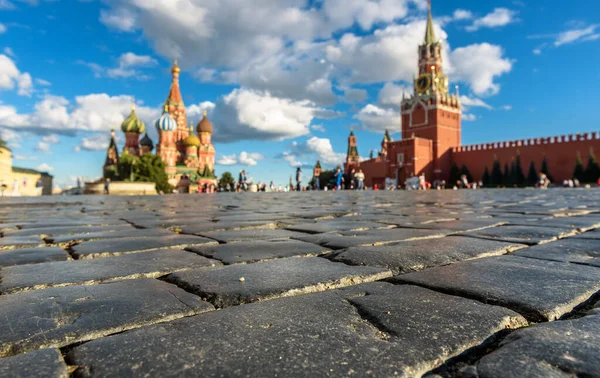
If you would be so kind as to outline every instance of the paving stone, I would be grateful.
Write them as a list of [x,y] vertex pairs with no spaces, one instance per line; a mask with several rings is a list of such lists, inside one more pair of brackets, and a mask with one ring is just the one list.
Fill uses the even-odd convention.
[[312,244],[290,239],[276,239],[278,240],[260,241],[254,241],[242,243],[238,243],[215,245],[211,245],[187,248],[187,250],[197,253],[210,258],[214,258],[221,261],[226,264],[230,264],[247,263],[263,261],[286,257],[301,256],[307,257],[312,256],[319,256],[327,254],[331,252],[329,249]]
[[537,325],[519,330],[508,336],[502,343],[499,349],[483,357],[476,365],[478,378],[505,378],[562,377],[566,378],[575,377],[599,377],[600,370],[600,316],[587,316],[580,319],[562,321]]
[[377,230],[349,232],[338,234],[324,234],[306,235],[294,237],[295,239],[320,245],[328,248],[339,249],[362,246],[368,246],[383,245],[391,243],[409,240],[428,239],[442,237],[454,232],[447,230],[430,230],[399,228],[385,230]]
[[412,377],[421,375],[445,360],[481,343],[501,330],[524,325],[526,321],[515,313],[503,308],[485,305],[467,299],[445,295],[414,286],[394,286],[382,283],[353,286],[349,288],[234,307],[116,335],[77,346],[68,353],[68,360],[80,366],[83,374],[95,377],[141,375],[164,376],[341,376],[347,375]]
[[600,230],[595,230],[591,231],[576,235],[576,236],[573,237],[575,238],[585,239],[600,240]]
[[559,318],[587,300],[600,289],[600,269],[594,267],[513,256],[498,256],[456,263],[448,266],[438,267],[394,277],[392,281],[398,283],[411,283],[450,293],[469,297],[489,303],[508,307],[535,321],[554,320]]
[[442,238],[410,241],[372,247],[359,247],[351,248],[337,255],[333,260],[355,265],[377,266],[389,269],[396,275],[436,266],[445,265],[459,261],[504,254],[525,247],[526,245],[455,236],[451,236]]
[[548,243],[530,247],[513,253],[519,256],[556,261],[578,263],[600,267],[600,240],[595,240],[571,237]]
[[0,377],[18,377],[29,378],[33,377],[56,378],[68,378],[69,376],[66,365],[60,352],[58,349],[45,349],[10,357],[0,358]]
[[115,257],[50,263],[31,265],[7,267],[0,271],[0,293],[11,293],[29,290],[44,289],[50,287],[75,285],[80,284],[97,284],[107,281],[133,279],[145,277],[154,278],[178,271],[199,267],[214,267],[222,263],[192,253],[179,250],[158,250],[139,254],[128,254]]
[[288,230],[314,234],[319,233],[346,231],[359,231],[373,229],[389,228],[393,226],[380,223],[367,221],[346,220],[342,219],[319,221],[315,223],[308,223],[298,224],[286,227]]
[[366,267],[352,267],[344,264],[336,263],[317,257],[296,257],[244,265],[232,265],[210,269],[200,268],[168,275],[165,279],[205,298],[217,307],[225,307],[262,300],[321,291],[378,280],[391,277],[391,272],[385,269]]
[[437,222],[433,222],[422,224],[405,225],[402,227],[440,230],[452,230],[456,232],[464,232],[481,230],[503,225],[506,222],[491,218],[487,219],[467,220],[460,220]]
[[184,223],[180,227],[182,233],[189,234],[199,234],[209,232],[232,230],[244,230],[267,229],[276,229],[278,225],[278,222],[268,221],[250,221],[246,222],[242,221],[237,221],[233,222],[227,221],[222,222],[209,222],[201,224],[190,224],[191,222]]
[[199,235],[226,243],[255,240],[262,240],[288,238],[304,235],[301,233],[285,230],[275,229],[255,229],[253,230],[236,230],[226,231],[204,232]]
[[74,227],[70,226],[64,227],[50,227],[26,229],[21,229],[5,232],[4,231],[4,236],[38,236],[61,235],[84,234],[92,232],[100,232],[123,231],[127,229],[134,231],[134,227],[124,224],[122,225],[100,226],[82,226]]
[[[583,232],[600,227],[600,217],[588,216],[572,216],[570,217],[544,218],[535,221],[535,226],[544,227],[558,227],[566,229],[572,229],[581,232]],[[514,221],[510,224],[521,225],[531,225],[533,223],[521,220],[522,221]]]
[[4,251],[0,250],[0,267],[47,262],[54,261],[63,261],[69,259],[68,253],[59,247],[42,247],[38,248],[27,248],[10,250]]
[[26,248],[30,248],[43,245],[45,244],[43,240],[38,236],[24,236],[22,237],[4,237],[0,238],[0,250],[7,249]]
[[59,236],[49,236],[45,238],[46,242],[55,244],[72,242],[77,241],[99,240],[104,239],[134,238],[147,237],[169,236],[176,235],[171,231],[164,229],[138,229],[132,228],[120,231],[104,232],[105,231]]
[[43,348],[60,347],[82,341],[90,340],[130,329],[192,315],[213,309],[213,307],[196,296],[186,292],[173,285],[153,279],[142,279],[88,286],[75,286],[46,289],[24,293],[0,296],[0,318],[4,319],[0,324],[0,356],[7,356]]
[[522,226],[512,226],[508,225],[477,231],[467,232],[462,235],[486,239],[534,245],[549,242],[561,238],[576,234],[575,230],[552,227]]
[[153,237],[108,239],[93,241],[88,241],[72,247],[75,256],[80,259],[93,258],[109,256],[113,256],[130,253],[143,252],[165,248],[182,249],[188,247],[209,244],[217,244],[214,240],[195,236],[174,234],[176,235]]

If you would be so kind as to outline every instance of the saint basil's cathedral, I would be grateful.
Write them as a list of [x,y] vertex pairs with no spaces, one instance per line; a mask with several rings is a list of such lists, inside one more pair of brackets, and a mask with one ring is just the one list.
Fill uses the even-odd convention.
[[[201,185],[216,185],[217,180],[214,175],[215,155],[215,149],[211,141],[213,127],[205,112],[203,117],[196,127],[197,136],[192,125],[188,126],[186,112],[181,93],[179,83],[180,70],[176,61],[171,70],[172,74],[172,81],[169,94],[165,103],[163,113],[155,123],[159,138],[159,142],[156,146],[156,154],[164,161],[170,184],[175,186],[182,176],[187,175],[192,182]],[[147,134],[145,125],[136,114],[134,105],[130,114],[121,125],[121,129],[125,134],[125,145],[121,153],[137,156],[153,152],[154,144]],[[108,178],[107,172],[115,172],[119,161],[119,155],[114,132],[113,130],[107,153],[104,169],[104,176]],[[140,140],[141,134],[145,135]]]
[[572,178],[576,162],[595,160],[594,151],[600,151],[600,133],[596,132],[468,145],[461,145],[461,105],[457,85],[455,95],[448,92],[448,80],[443,71],[442,42],[435,38],[430,3],[424,41],[418,48],[418,75],[414,82],[414,91],[410,97],[404,96],[400,106],[402,140],[393,141],[387,129],[385,133],[378,156],[363,161],[358,153],[356,136],[351,131],[348,141],[348,148],[344,171],[360,168],[365,175],[365,185],[383,187],[386,181],[392,180],[399,184],[412,177],[425,175],[427,181],[449,180],[452,168],[462,167],[467,169],[475,181],[483,180],[494,166],[506,167],[518,165],[527,173],[527,167],[532,171],[548,173],[556,184]]

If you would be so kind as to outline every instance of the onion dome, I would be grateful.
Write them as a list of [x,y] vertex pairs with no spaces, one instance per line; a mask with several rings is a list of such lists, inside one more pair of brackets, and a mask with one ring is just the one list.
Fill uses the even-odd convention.
[[204,116],[197,126],[197,132],[200,133],[208,133],[212,134],[213,130],[213,126],[207,117],[207,113],[208,112],[204,111]]
[[140,142],[140,145],[144,147],[148,147],[151,151],[152,150],[154,149],[154,145],[152,140],[149,137],[147,133],[146,133]]
[[171,69],[172,72],[175,73],[179,73],[180,71],[180,69],[178,65],[178,61],[176,60],[175,59],[173,67]]
[[160,133],[160,131],[167,132],[171,132],[176,130],[177,128],[177,123],[171,116],[168,112],[168,110],[167,106],[165,106],[164,111],[160,118],[156,121],[155,126]]
[[193,132],[193,128],[194,127],[190,126],[190,134],[183,140],[183,144],[186,146],[190,146],[199,147],[201,143],[200,144],[200,140]]
[[122,131],[126,133],[136,133],[140,134],[145,132],[145,125],[137,116],[135,112],[135,105],[136,104],[132,105],[132,110],[129,116],[125,119],[121,125]]

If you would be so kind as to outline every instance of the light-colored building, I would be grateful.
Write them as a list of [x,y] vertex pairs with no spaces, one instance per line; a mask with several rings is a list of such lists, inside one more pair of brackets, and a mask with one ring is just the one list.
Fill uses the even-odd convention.
[[0,140],[0,196],[30,196],[51,195],[52,191],[53,177],[45,172],[40,172],[32,169],[15,167],[12,166],[12,153],[4,141]]

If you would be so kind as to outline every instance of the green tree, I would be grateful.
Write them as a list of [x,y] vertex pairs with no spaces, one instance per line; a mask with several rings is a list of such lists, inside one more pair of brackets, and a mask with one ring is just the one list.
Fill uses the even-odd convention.
[[532,185],[532,186],[536,184],[538,180],[538,176],[535,168],[535,164],[534,161],[531,161],[526,181],[527,186],[528,185]]
[[135,166],[139,163],[140,159],[136,156],[126,153],[125,153],[119,158],[118,167],[118,174],[121,180],[126,181],[131,181],[131,180],[135,181],[134,174],[135,176]]
[[219,180],[219,184],[222,188],[226,188],[228,183],[232,189],[235,188],[235,180],[233,176],[230,172],[227,171],[222,174],[220,179]]
[[595,156],[594,152],[592,148],[590,148],[588,163],[585,174],[585,181],[589,183],[595,183],[600,177],[600,167],[597,162]]
[[474,182],[473,181],[473,178],[466,165],[464,164],[463,164],[460,172],[461,176],[464,175],[467,177],[467,181],[470,183]]
[[152,154],[145,154],[140,157],[138,162],[134,166],[134,181],[145,182],[151,182],[155,183],[157,192],[170,193],[172,192],[173,188],[168,182],[168,177],[165,170],[166,168],[164,161],[159,156]]
[[323,189],[326,185],[332,187],[335,185],[334,181],[335,181],[334,177],[335,173],[333,170],[325,170],[323,171],[322,171],[319,177],[320,187],[319,189]]
[[510,171],[508,163],[505,163],[503,175],[502,185],[506,186],[510,185],[511,178],[510,173]]
[[526,178],[525,176],[522,168],[520,155],[518,152],[515,162],[515,171],[514,176],[516,185],[521,186],[525,184]]
[[490,183],[495,187],[502,185],[503,180],[503,176],[500,163],[498,159],[496,158],[495,157],[492,170]]
[[491,176],[487,166],[485,166],[485,169],[482,178],[482,183],[485,187],[486,186],[490,185],[491,181]]
[[452,187],[457,184],[458,181],[460,181],[461,171],[457,164],[453,163],[450,170],[449,176],[449,180],[448,184],[451,188]]
[[578,180],[582,183],[586,181],[587,177],[585,168],[584,168],[580,152],[578,151],[577,153],[576,162],[573,174],[573,178]]
[[507,178],[506,179],[506,185],[511,187],[517,185],[517,175],[516,162],[514,158],[513,158],[512,162],[511,162],[509,174]]

